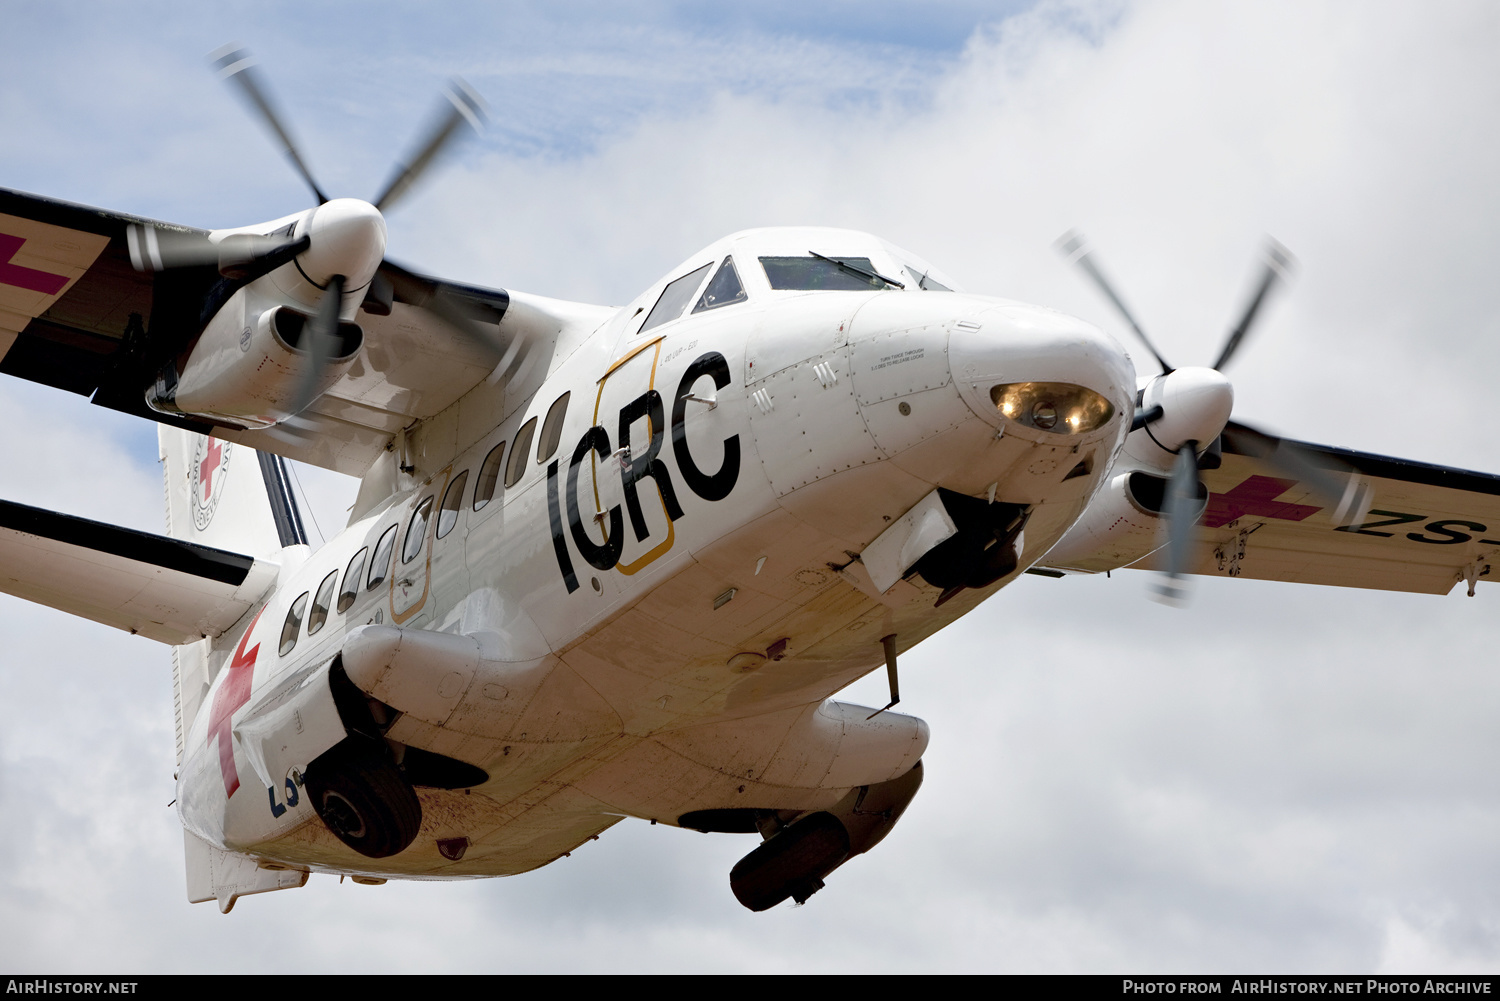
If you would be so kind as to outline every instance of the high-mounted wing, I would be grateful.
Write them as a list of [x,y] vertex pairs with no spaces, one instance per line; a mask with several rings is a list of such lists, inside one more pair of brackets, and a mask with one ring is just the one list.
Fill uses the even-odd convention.
[[[1373,490],[1372,508],[1353,523],[1336,523],[1327,501],[1258,456],[1257,436],[1231,423],[1225,434],[1221,467],[1201,473],[1210,493],[1187,568],[1189,573],[1440,594],[1449,592],[1456,583],[1495,578],[1490,566],[1500,562],[1500,476],[1303,443],[1295,443],[1311,462],[1346,477],[1351,466]],[[1165,569],[1165,556],[1160,552],[1135,564],[1134,568]]]
[[[97,404],[354,475],[362,475],[401,429],[438,414],[496,370],[496,359],[482,341],[456,333],[452,327],[454,313],[496,331],[511,304],[508,293],[429,278],[392,265],[383,266],[384,283],[373,283],[358,319],[365,332],[365,348],[351,370],[287,426],[249,431],[149,409],[143,396],[163,365],[189,348],[213,312],[245,278],[226,277],[212,264],[142,273],[131,264],[130,230],[202,244],[208,232],[0,189],[0,372],[85,395]],[[530,351],[549,347],[533,337]]]
[[239,620],[276,580],[277,567],[244,555],[0,500],[0,591],[173,645],[219,634]]

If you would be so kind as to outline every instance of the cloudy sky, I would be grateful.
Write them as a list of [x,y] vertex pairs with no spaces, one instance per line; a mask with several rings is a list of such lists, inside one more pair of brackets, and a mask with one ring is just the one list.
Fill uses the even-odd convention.
[[[1499,8],[1484,3],[1156,2],[689,5],[47,4],[0,0],[9,45],[0,70],[0,185],[200,226],[239,225],[305,208],[307,193],[203,62],[210,49],[238,40],[258,52],[325,188],[371,196],[449,74],[465,76],[491,103],[492,129],[391,215],[393,257],[475,283],[602,302],[624,302],[698,247],[744,226],[810,223],[869,229],[934,261],[972,290],[1058,306],[1117,331],[1115,320],[1050,248],[1067,228],[1084,228],[1167,358],[1184,365],[1214,358],[1266,233],[1298,255],[1298,278],[1233,367],[1238,417],[1308,440],[1500,472],[1492,374],[1500,370]],[[166,648],[6,598],[0,608],[0,968],[16,971],[1493,971],[1500,960],[1500,681],[1493,641],[1500,587],[1439,598],[1204,579],[1186,611],[1149,603],[1143,577],[1024,579],[905,658],[903,707],[932,723],[925,789],[884,844],[840,870],[810,903],[752,916],[729,895],[726,872],[754,842],[626,822],[553,867],[501,881],[363,887],[315,876],[305,889],[243,899],[230,916],[186,902],[173,798],[170,666]],[[153,427],[37,386],[0,382],[0,496],[160,532],[163,512]],[[334,532],[353,482],[304,468],[300,476],[326,534]],[[854,687],[853,699],[879,700],[878,678]]]

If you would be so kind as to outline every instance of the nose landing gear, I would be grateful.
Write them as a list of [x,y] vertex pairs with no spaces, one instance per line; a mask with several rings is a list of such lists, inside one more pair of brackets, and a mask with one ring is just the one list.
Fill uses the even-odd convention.
[[926,553],[909,571],[920,575],[929,585],[943,590],[936,604],[940,606],[966,588],[983,588],[1013,572],[1018,565],[1019,553],[1017,543],[1030,513],[1027,506],[1005,503],[995,503],[940,488],[938,492],[945,509],[957,527],[955,534]]

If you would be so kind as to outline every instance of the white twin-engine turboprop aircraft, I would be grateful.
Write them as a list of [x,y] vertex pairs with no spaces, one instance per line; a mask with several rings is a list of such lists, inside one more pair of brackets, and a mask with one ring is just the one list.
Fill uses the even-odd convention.
[[[834,869],[882,840],[919,790],[928,731],[921,719],[832,699],[848,683],[884,665],[897,703],[897,657],[1025,572],[1054,576],[1138,566],[1164,571],[1163,593],[1174,598],[1190,572],[1439,593],[1488,575],[1500,532],[1500,478],[1279,440],[1231,422],[1232,388],[1220,374],[1286,261],[1278,251],[1215,367],[1173,369],[1139,380],[1122,346],[1090,325],[1050,309],[967,293],[920,258],[863,233],[811,227],[736,233],[696,253],[623,308],[591,306],[428,279],[386,261],[384,210],[477,107],[462,92],[430,141],[375,203],[318,196],[319,206],[263,225],[206,233],[0,190],[0,369],[158,421],[170,524],[161,537],[10,503],[0,504],[0,585],[9,592],[172,645],[176,699],[178,808],[185,831],[188,897],[230,907],[239,895],[301,886],[314,871],[370,880],[510,875],[548,864],[626,817],[762,838],[729,875],[735,897],[754,911],[813,894]],[[347,528],[317,551],[308,548],[281,456],[362,477]],[[286,140],[240,52],[222,63]],[[1079,241],[1065,246],[1135,327]]]

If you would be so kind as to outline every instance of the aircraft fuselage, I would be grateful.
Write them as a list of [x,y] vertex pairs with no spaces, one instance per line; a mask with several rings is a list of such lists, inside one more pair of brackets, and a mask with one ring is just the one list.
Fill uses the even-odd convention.
[[[909,768],[927,741],[924,723],[890,712],[871,721],[824,700],[883,663],[883,636],[904,651],[969,611],[1038,560],[1077,520],[1105,478],[1130,426],[1136,375],[1121,346],[1086,323],[1052,310],[957,292],[918,288],[777,290],[756,258],[817,252],[870,261],[880,275],[908,277],[909,256],[868,236],[829,230],[770,230],[737,235],[703,250],[559,357],[529,401],[435,472],[399,473],[398,490],[305,560],[284,552],[279,585],[251,627],[229,631],[213,644],[214,684],[188,734],[178,796],[185,827],[213,843],[277,864],[373,875],[479,876],[521,872],[556,858],[626,815],[674,824],[687,811],[749,807],[824,809],[860,782],[860,768]],[[255,718],[342,652],[351,677],[359,673],[398,714],[383,733],[387,741],[483,769],[485,781],[461,788],[422,787],[423,833],[409,849],[384,860],[358,856],[319,823],[300,787],[300,767],[249,752],[232,719]],[[961,565],[902,571],[893,584],[860,555],[938,489],[952,508],[1013,512],[1012,563],[990,554],[997,578]],[[742,300],[679,314],[641,330],[672,281],[733,257]],[[1071,432],[1049,405],[1020,420],[994,387],[1079,386],[1108,405],[1097,425]],[[791,733],[817,747],[827,726],[871,744],[858,766],[779,774]],[[428,666],[397,676],[403,655]]]

